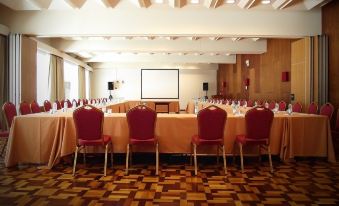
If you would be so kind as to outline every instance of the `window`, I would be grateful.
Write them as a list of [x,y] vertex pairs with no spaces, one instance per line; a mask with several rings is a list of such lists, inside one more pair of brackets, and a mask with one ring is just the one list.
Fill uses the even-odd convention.
[[89,76],[90,74],[88,70],[85,70],[85,83],[86,87],[85,85],[86,93],[86,99],[89,99],[90,97],[90,78]]
[[50,96],[48,87],[49,71],[50,58],[50,54],[38,49],[37,56],[37,101],[39,105],[43,105],[43,104],[45,100],[49,100],[49,96]]
[[78,99],[78,65],[75,64],[68,61],[64,61],[64,77],[65,95],[65,99],[68,99],[72,101],[74,99]]

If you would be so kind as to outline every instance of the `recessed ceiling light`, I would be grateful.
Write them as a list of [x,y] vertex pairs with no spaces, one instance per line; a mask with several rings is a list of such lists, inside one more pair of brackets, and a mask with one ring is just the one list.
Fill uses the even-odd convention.
[[190,3],[193,4],[199,4],[199,0],[190,0]]
[[235,2],[235,0],[226,0],[226,3],[229,4],[234,4]]
[[155,0],[155,3],[159,4],[163,4],[164,2],[164,0]]
[[272,2],[269,0],[262,0],[261,3],[264,4],[270,4]]

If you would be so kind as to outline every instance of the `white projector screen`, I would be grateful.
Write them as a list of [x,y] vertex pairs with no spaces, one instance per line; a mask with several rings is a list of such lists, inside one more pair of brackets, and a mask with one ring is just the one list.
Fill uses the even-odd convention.
[[141,69],[141,99],[179,99],[179,69]]

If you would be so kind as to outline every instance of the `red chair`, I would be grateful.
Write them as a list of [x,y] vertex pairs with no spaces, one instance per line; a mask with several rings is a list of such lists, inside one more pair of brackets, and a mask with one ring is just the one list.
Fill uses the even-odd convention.
[[292,112],[296,112],[301,113],[302,111],[302,105],[298,102],[297,102],[293,104],[292,107]]
[[[14,104],[10,102],[5,102],[2,108],[6,121],[7,126],[8,130],[10,130],[14,117],[18,115],[17,114],[16,108]],[[4,132],[0,132],[0,137],[6,139],[6,141],[3,147],[1,155],[2,157],[5,148],[7,144],[9,135],[9,132],[4,131]],[[0,131],[1,131],[1,127],[0,126]]]
[[[101,110],[89,105],[80,107],[73,112],[73,120],[75,125],[76,131],[76,135],[77,143],[75,153],[74,163],[73,170],[73,177],[75,173],[77,158],[77,154],[82,148],[85,152],[87,146],[101,146],[105,148],[104,176],[106,176],[107,160],[107,155],[108,147],[110,144],[111,154],[111,164],[113,167],[113,145],[111,140],[111,136],[103,135],[103,130],[104,114]],[[85,161],[85,153],[84,154],[84,163]]]
[[52,106],[50,102],[51,101],[45,100],[44,103],[44,108],[45,112],[49,112],[52,108]]
[[95,99],[91,99],[90,102],[90,104],[96,104],[96,100]]
[[61,104],[57,99],[55,102],[57,105],[57,110],[60,110],[62,108]]
[[195,175],[197,175],[197,155],[196,151],[198,146],[203,145],[210,145],[217,146],[217,153],[218,151],[217,157],[221,147],[223,155],[224,171],[226,175],[227,173],[226,160],[224,142],[224,130],[226,122],[227,116],[226,111],[216,106],[212,105],[199,111],[197,115],[198,127],[198,134],[193,136],[191,142],[193,148],[194,158],[195,171]]
[[87,99],[83,99],[83,104],[85,104],[83,105],[88,104],[88,100]]
[[31,110],[30,106],[27,102],[23,101],[25,102],[21,102],[19,108],[20,114],[23,115],[31,114],[32,113]]
[[242,148],[246,145],[259,146],[259,152],[261,148],[267,149],[269,157],[269,161],[271,172],[273,172],[273,169],[270,149],[269,142],[270,132],[273,119],[274,115],[272,111],[266,108],[260,107],[256,107],[246,112],[245,116],[246,126],[246,135],[237,135],[235,141],[239,145],[241,160],[241,169],[244,173],[243,156],[243,152]]
[[71,103],[73,105],[71,106],[72,108],[74,104],[77,108],[80,104],[80,101],[78,105],[78,101],[74,99],[73,99]]
[[32,113],[40,113],[41,111],[39,104],[35,101],[33,101],[30,106],[31,108]]
[[254,106],[254,102],[252,100],[248,100],[247,105],[247,107],[253,107]]
[[308,114],[318,114],[318,104],[314,102],[312,102],[309,106],[308,110]]
[[271,101],[269,104],[269,105],[268,109],[273,110],[275,107],[276,102],[275,101]]
[[339,157],[339,152],[338,154],[339,150],[339,110],[338,108],[336,121],[334,129],[333,128],[331,132],[332,134],[333,144],[335,148],[334,148],[336,155],[337,160]]
[[64,103],[66,102],[67,103],[67,107],[70,108],[72,108],[72,102],[71,104],[70,100],[66,99],[67,100],[61,100],[60,105],[61,103],[61,108],[64,108]]
[[159,157],[158,142],[157,138],[155,134],[155,130],[157,115],[155,111],[148,107],[144,105],[138,105],[138,106],[131,108],[126,114],[127,119],[129,128],[129,143],[127,144],[126,165],[126,174],[128,174],[129,154],[132,153],[132,145],[154,145],[156,152],[156,175],[158,175],[159,161]]
[[1,123],[1,120],[0,123],[0,139],[4,140],[5,142],[5,144],[4,144],[1,152],[1,156],[3,156],[4,151],[6,147],[9,135],[9,131],[7,131],[3,130]]
[[320,111],[319,115],[320,113],[320,115],[324,115],[328,116],[329,120],[331,121],[334,110],[334,108],[332,104],[330,103],[325,103],[325,104],[321,106]]
[[279,111],[286,111],[286,102],[282,101],[280,101],[279,104]]

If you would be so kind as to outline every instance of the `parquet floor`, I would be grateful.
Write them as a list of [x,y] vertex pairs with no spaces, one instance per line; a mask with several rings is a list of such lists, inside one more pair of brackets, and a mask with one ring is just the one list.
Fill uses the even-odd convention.
[[76,178],[71,177],[72,165],[65,163],[61,163],[52,170],[39,170],[36,165],[28,165],[12,168],[5,168],[1,158],[0,163],[0,205],[133,205],[137,206],[164,205],[243,205],[317,205],[326,204],[339,205],[339,164],[331,164],[321,160],[304,160],[291,163],[284,163],[274,160],[275,174],[269,173],[267,161],[260,163],[255,159],[248,159],[245,163],[246,172],[242,175],[237,164],[233,164],[229,157],[228,176],[223,175],[222,164],[216,165],[215,160],[208,157],[199,159],[199,176],[194,176],[194,170],[186,157],[161,157],[161,171],[158,177],[154,175],[153,156],[134,155],[134,163],[128,175],[124,176],[124,155],[116,155],[114,169],[109,168],[107,177],[102,177],[103,165],[103,156],[89,156],[86,166],[82,164],[80,158]]

